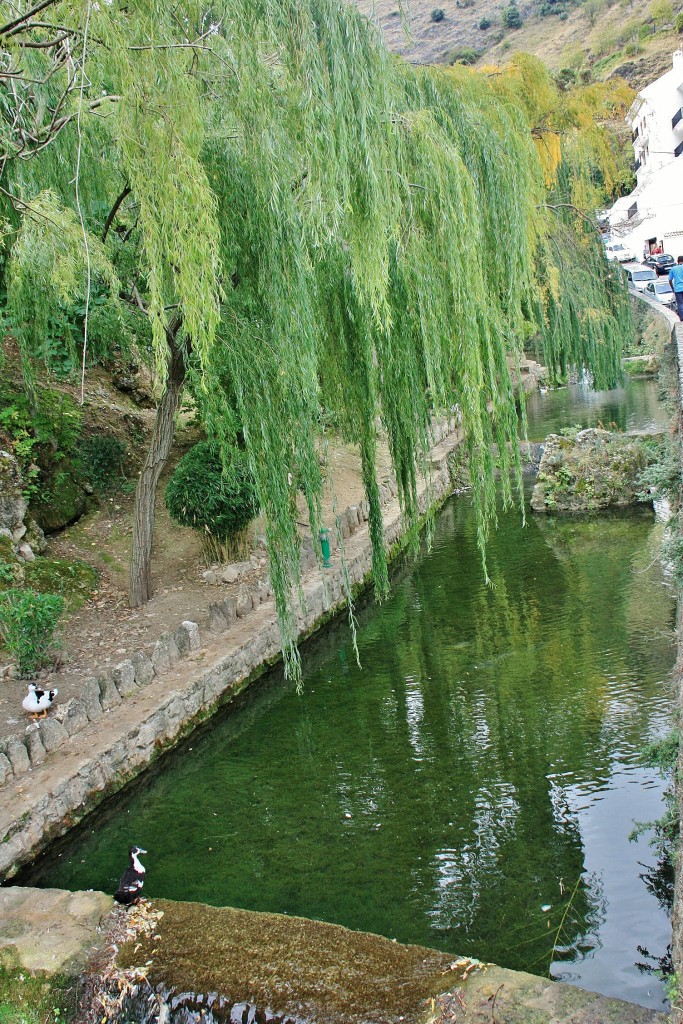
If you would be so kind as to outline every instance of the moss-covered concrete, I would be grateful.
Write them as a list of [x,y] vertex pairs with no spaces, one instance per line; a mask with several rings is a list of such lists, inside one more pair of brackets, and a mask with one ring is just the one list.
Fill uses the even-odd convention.
[[301,918],[161,900],[152,901],[153,915],[161,914],[152,930],[136,935],[119,948],[117,967],[128,974],[143,966],[150,984],[168,1007],[172,1023],[175,1010],[199,1012],[209,1004],[213,1020],[264,1019],[267,1009],[274,1019],[331,1024],[485,1024],[665,1024],[666,1015],[530,975],[509,971],[413,945],[402,945],[378,936]]

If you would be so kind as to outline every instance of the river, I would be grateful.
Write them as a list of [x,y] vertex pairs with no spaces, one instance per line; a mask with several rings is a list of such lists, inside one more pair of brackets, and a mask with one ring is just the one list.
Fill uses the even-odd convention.
[[[486,554],[491,587],[484,582],[471,503],[466,496],[449,500],[437,518],[433,547],[394,565],[391,597],[382,608],[365,599],[358,606],[359,669],[343,617],[304,647],[304,695],[298,696],[276,670],[239,701],[56,845],[21,880],[32,884],[113,891],[133,842],[148,849],[145,894],[312,917],[573,982],[590,989],[662,1009],[662,985],[652,971],[669,943],[668,902],[671,880],[644,838],[628,841],[635,820],[651,820],[661,813],[662,781],[638,760],[644,744],[667,731],[674,701],[667,678],[674,661],[674,596],[656,557],[662,529],[650,508],[572,519],[502,512]],[[528,405],[530,438],[562,425],[608,423],[638,428],[666,422],[652,383],[632,382],[621,392],[596,397],[580,387],[535,396]]]

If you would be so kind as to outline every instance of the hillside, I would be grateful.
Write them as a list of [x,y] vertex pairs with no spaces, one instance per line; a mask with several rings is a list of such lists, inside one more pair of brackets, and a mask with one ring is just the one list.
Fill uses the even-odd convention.
[[464,56],[468,63],[477,58],[480,64],[505,62],[516,50],[538,55],[554,72],[566,68],[589,79],[601,80],[618,73],[637,89],[669,69],[672,52],[681,45],[683,37],[673,29],[673,22],[682,5],[679,0],[672,4],[665,0],[588,0],[578,5],[569,0],[519,0],[518,7],[522,20],[522,28],[510,29],[503,26],[503,11],[508,5],[506,0],[440,0],[437,8],[443,11],[443,20],[433,21],[432,12],[437,10],[436,0],[412,0],[406,5],[407,16],[402,19],[398,0],[352,0],[362,13],[378,23],[389,48],[414,62],[448,64]]

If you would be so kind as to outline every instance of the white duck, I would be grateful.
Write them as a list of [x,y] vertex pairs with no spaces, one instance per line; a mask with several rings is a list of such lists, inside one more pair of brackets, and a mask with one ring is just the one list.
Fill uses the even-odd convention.
[[49,709],[58,693],[58,689],[50,690],[46,690],[38,689],[34,683],[28,684],[28,693],[21,703],[24,710],[30,713],[35,720],[39,717],[45,718]]

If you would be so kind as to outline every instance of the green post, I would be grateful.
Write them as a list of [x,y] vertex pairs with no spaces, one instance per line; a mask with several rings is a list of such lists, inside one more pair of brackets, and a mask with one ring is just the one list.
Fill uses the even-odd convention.
[[329,539],[329,530],[326,528],[321,528],[319,535],[323,559],[323,567],[329,567],[332,565],[330,544]]

